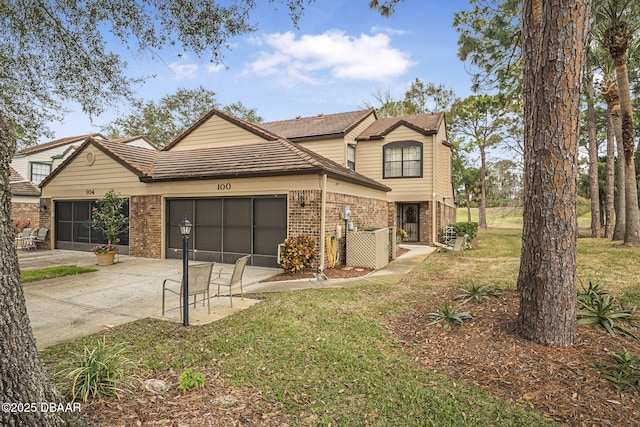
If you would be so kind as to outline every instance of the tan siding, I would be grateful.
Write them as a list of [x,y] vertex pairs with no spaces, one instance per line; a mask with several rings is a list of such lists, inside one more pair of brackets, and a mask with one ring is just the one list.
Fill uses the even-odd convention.
[[[392,191],[388,193],[388,200],[396,202],[410,202],[431,200],[432,190],[432,159],[433,155],[432,136],[427,137],[403,126],[386,135],[385,140],[363,141],[359,142],[356,151],[356,171],[390,187]],[[382,179],[383,160],[383,146],[388,143],[407,140],[414,140],[423,143],[423,178]]]
[[342,165],[346,165],[346,145],[343,138],[326,138],[328,139],[323,139],[299,142],[300,145],[315,152],[320,155]]
[[[42,197],[53,197],[58,199],[71,198],[95,198],[105,194],[111,187],[124,195],[134,194],[142,190],[144,186],[135,174],[101,151],[89,145],[70,163],[53,178],[42,190]],[[92,152],[96,155],[94,163],[90,165],[85,161],[87,152]]]
[[266,140],[238,126],[223,119],[215,114],[188,135],[176,145],[170,149],[170,151],[193,150],[191,149],[231,146],[244,145],[252,143],[260,143]]

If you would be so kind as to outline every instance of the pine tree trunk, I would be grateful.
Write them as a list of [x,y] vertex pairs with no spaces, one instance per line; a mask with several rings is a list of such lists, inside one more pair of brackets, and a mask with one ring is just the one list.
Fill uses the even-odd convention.
[[599,186],[598,163],[599,163],[598,150],[598,144],[596,132],[596,123],[594,103],[595,102],[593,77],[589,71],[587,90],[587,112],[588,138],[589,177],[590,181],[591,221],[591,237],[596,238],[601,237],[601,220],[600,209]]
[[524,148],[524,196],[522,253],[517,284],[520,295],[520,307],[518,315],[518,331],[525,338],[544,345],[569,346],[574,344],[576,327],[576,306],[575,287],[576,273],[578,142],[582,83],[590,6],[590,0],[523,0],[523,42]]
[[[14,233],[11,218],[11,192],[9,182],[9,166],[16,147],[16,143],[13,131],[4,116],[0,114],[0,258],[2,262],[0,266],[0,328],[1,332],[0,347],[0,401],[3,405],[3,409],[0,413],[0,423],[3,427],[12,426],[38,427],[59,426],[75,426],[90,425],[81,419],[79,412],[47,411],[48,404],[65,403],[56,391],[49,380],[39,357],[26,309],[25,299],[20,279],[19,263],[13,238]],[[26,411],[23,404],[29,404],[28,409],[33,411]],[[13,408],[7,405],[16,404]]]
[[606,198],[605,211],[606,215],[605,230],[605,238],[611,238],[613,234],[614,220],[614,212],[615,172],[615,139],[613,125],[613,120],[610,112],[609,111],[607,123],[607,147],[606,170],[606,182],[605,186],[606,190]]

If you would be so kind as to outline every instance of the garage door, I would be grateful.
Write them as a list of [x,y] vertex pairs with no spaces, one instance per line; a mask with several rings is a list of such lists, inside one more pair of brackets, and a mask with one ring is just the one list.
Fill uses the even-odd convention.
[[231,264],[244,255],[251,255],[251,266],[277,267],[277,246],[287,237],[287,195],[268,196],[189,199],[167,199],[167,258],[182,258],[182,237],[177,226],[186,217],[194,225],[189,240],[190,260],[211,261]]
[[[99,232],[93,229],[91,225],[91,213],[95,203],[90,200],[76,200],[72,201],[55,201],[55,248],[62,249],[84,251],[89,251],[94,245],[107,242],[101,232]],[[121,240],[118,245],[118,249],[121,254],[129,254],[129,233],[122,233],[117,237]],[[128,217],[129,215],[129,207],[127,202],[123,207],[122,213]]]

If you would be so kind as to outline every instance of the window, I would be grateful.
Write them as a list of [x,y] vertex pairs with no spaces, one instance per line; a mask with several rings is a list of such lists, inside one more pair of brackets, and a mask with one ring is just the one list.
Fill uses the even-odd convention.
[[347,167],[350,169],[355,171],[355,152],[356,148],[352,145],[348,145],[347,148]]
[[422,144],[415,141],[404,141],[400,142],[395,142],[387,144],[383,147],[383,178],[422,177]]
[[46,163],[31,163],[31,180],[35,185],[39,185],[51,172],[51,165]]

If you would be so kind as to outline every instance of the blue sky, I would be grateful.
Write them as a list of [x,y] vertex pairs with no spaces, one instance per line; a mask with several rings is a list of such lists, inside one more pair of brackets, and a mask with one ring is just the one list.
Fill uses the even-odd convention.
[[[152,61],[144,56],[127,57],[131,76],[153,76],[137,87],[137,96],[151,100],[173,93],[179,88],[196,88],[201,85],[215,92],[217,100],[224,105],[239,101],[248,107],[256,108],[265,121],[271,121],[356,110],[375,103],[373,95],[377,90],[390,91],[394,99],[400,99],[411,82],[417,78],[452,89],[460,98],[470,95],[470,76],[457,56],[457,33],[452,26],[454,12],[470,8],[467,0],[406,0],[397,7],[396,15],[385,19],[367,7],[369,0],[319,0],[307,8],[296,29],[290,21],[285,7],[276,0],[277,11],[268,1],[259,1],[260,6],[252,12],[254,20],[258,22],[258,31],[229,41],[231,50],[224,51],[224,66],[214,66],[174,47],[161,52],[162,61]],[[56,138],[99,131],[101,126],[127,111],[128,106],[124,103],[91,120],[76,110],[68,115],[63,123],[51,123]]]

